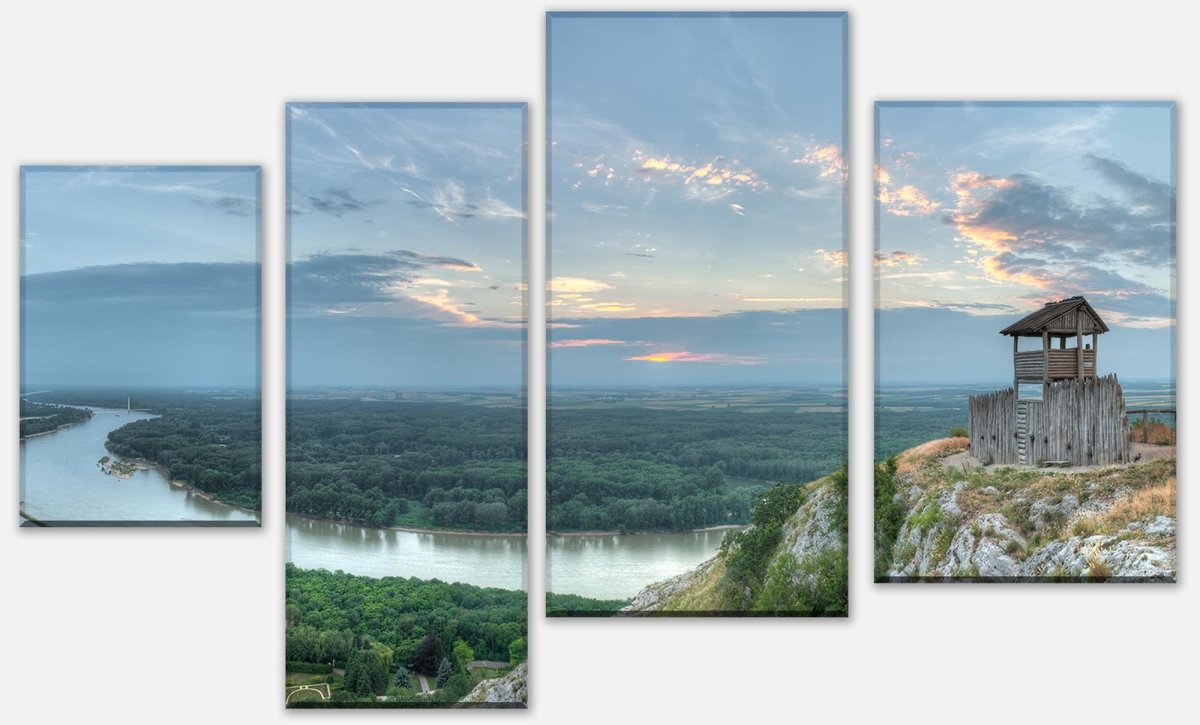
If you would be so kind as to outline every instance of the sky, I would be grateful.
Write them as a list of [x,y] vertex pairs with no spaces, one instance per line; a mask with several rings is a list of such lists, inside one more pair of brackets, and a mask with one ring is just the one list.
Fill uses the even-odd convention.
[[260,172],[258,167],[23,167],[21,175],[22,378],[24,386],[255,387],[258,383],[259,268],[258,257]]
[[315,104],[288,105],[289,304],[290,384],[294,387],[519,387],[524,385],[525,286],[524,282],[526,117],[525,104]]
[[749,15],[551,14],[548,34],[549,233],[548,344],[550,386],[625,384],[840,384],[844,377],[845,15]]
[[879,371],[881,382],[974,382],[1011,380],[1011,340],[998,331],[1050,301],[1083,294],[1111,329],[1098,343],[1100,374],[1117,373],[1120,378],[1165,379],[1173,376],[1175,241],[1174,105],[1166,103],[887,103],[878,105],[876,178]]

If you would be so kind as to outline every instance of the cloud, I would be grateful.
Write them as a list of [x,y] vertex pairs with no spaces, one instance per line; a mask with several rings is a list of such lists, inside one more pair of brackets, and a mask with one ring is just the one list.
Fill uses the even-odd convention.
[[576,310],[610,313],[627,312],[631,312],[637,310],[636,305],[630,303],[616,302],[598,302],[594,303],[574,305]]
[[728,206],[731,211],[736,214],[740,216],[744,216],[745,212],[745,208],[740,204],[734,203],[730,203]]
[[847,167],[843,156],[839,147],[834,144],[808,144],[802,154],[792,160],[792,164],[798,164],[818,168],[820,177],[834,179],[840,182],[844,180],[847,172]]
[[930,199],[927,195],[912,184],[906,184],[894,189],[889,184],[879,183],[877,187],[877,199],[884,211],[895,216],[931,216],[941,207],[941,203]]
[[964,170],[955,174],[950,185],[957,198],[956,209],[943,217],[976,250],[983,252],[975,263],[989,282],[1014,284],[1030,289],[1023,299],[1033,302],[1079,294],[1087,296],[1095,308],[1107,310],[1117,320],[1132,324],[1168,324],[1172,302],[1165,290],[1139,281],[1134,277],[1157,274],[1173,265],[1176,236],[1174,189],[1170,185],[1135,172],[1117,161],[1089,154],[1083,160],[1119,192],[1120,200],[1101,196],[1081,197],[1069,188],[1056,187],[1020,173],[1001,178]]
[[414,297],[406,292],[413,288],[416,281],[429,279],[427,271],[431,269],[465,272],[477,272],[481,269],[472,262],[454,257],[426,254],[409,250],[396,250],[383,254],[346,254],[318,253],[289,263],[290,300],[294,307],[320,309],[341,309],[369,303],[388,302]]
[[589,293],[612,289],[613,285],[607,282],[579,277],[561,276],[552,278],[547,284],[547,291],[557,293]]
[[835,267],[848,267],[848,254],[846,250],[832,250],[816,249],[816,253],[828,264]]
[[551,342],[546,347],[552,349],[569,348],[579,348],[601,346],[626,345],[627,343],[622,340],[614,340],[598,338],[586,338],[582,339],[570,339]]
[[703,363],[719,365],[759,365],[765,362],[762,357],[732,355],[721,353],[694,353],[687,351],[680,351],[676,352],[657,352],[644,355],[624,358],[625,361],[631,361],[661,363]]
[[[1017,312],[1017,308],[1011,305],[1002,303],[944,301],[938,300],[904,300],[895,302],[896,307],[901,307],[935,309],[941,309],[979,314],[1009,314]],[[892,308],[889,304],[884,308]]]
[[845,304],[843,298],[837,297],[773,297],[747,296],[735,294],[730,296],[739,302],[754,303],[785,303],[808,304],[822,304],[837,303],[838,305]]
[[893,268],[903,266],[912,266],[920,263],[921,257],[915,253],[903,251],[896,251],[886,254],[876,251],[874,257],[876,265],[883,267],[889,267]]
[[192,201],[199,206],[234,216],[245,217],[251,217],[257,214],[259,206],[257,199],[240,196],[226,195],[213,198],[196,198]]
[[584,210],[594,214],[603,215],[626,216],[630,207],[624,205],[593,203],[595,202],[582,202],[580,205]]
[[438,312],[448,316],[458,324],[473,327],[481,326],[490,327],[522,327],[523,323],[518,321],[491,319],[484,318],[477,314],[463,309],[465,305],[473,304],[454,301],[451,297],[448,290],[443,288],[432,293],[418,292],[407,292],[407,298],[429,306]]
[[346,214],[363,210],[371,206],[382,204],[381,200],[366,201],[355,198],[348,189],[332,187],[327,189],[319,195],[305,194],[298,193],[293,197],[290,212],[294,215],[315,212],[319,212],[340,218]]
[[259,302],[258,289],[259,265],[253,262],[186,263],[134,263],[85,267],[76,269],[22,276],[22,302],[29,309],[54,307],[79,308],[149,308],[201,313],[210,312],[243,312],[257,310]]
[[632,161],[634,170],[648,181],[664,184],[679,184],[687,189],[687,197],[702,201],[714,201],[736,190],[760,191],[769,188],[766,182],[750,167],[736,160],[727,162],[720,155],[704,163],[685,162],[676,160],[669,156],[654,156],[635,150]]
[[468,191],[463,185],[453,181],[446,181],[437,187],[428,199],[410,188],[401,187],[402,191],[414,197],[408,204],[416,207],[429,209],[448,222],[454,222],[460,219],[481,218],[488,219],[524,219],[524,213],[487,193],[476,193]]

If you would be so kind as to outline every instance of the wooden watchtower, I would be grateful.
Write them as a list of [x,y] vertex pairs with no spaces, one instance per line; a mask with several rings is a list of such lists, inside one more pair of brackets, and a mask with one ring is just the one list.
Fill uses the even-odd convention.
[[[1099,378],[1097,365],[1098,337],[1110,329],[1081,295],[1051,302],[1000,331],[1013,339],[1013,388],[970,397],[968,414],[971,454],[985,463],[1084,465],[1117,463],[1129,460],[1131,446],[1122,390],[1115,375]],[[1040,338],[1040,349],[1020,351],[1020,338]]]
[[[1014,388],[1023,383],[1040,383],[1045,387],[1054,380],[1095,378],[1097,373],[1096,363],[1098,336],[1110,330],[1082,295],[1047,303],[1042,308],[1001,330],[1001,334],[1013,337],[1014,377]],[[1041,338],[1041,350],[1019,351],[1019,340],[1023,337]],[[1090,336],[1090,342],[1085,347],[1084,336]],[[1073,337],[1075,346],[1067,347]]]

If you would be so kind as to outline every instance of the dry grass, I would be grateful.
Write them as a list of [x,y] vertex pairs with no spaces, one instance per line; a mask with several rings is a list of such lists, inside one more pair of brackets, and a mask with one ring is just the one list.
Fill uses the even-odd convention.
[[725,564],[723,559],[719,559],[700,579],[694,580],[683,590],[671,596],[662,607],[662,611],[716,612],[724,609],[721,594],[725,571]]
[[905,475],[913,473],[929,462],[940,458],[967,450],[969,443],[969,439],[965,437],[953,437],[930,441],[903,452],[897,459],[896,475]]
[[1081,519],[1075,522],[1071,530],[1074,535],[1085,536],[1101,533],[1108,534],[1116,534],[1131,522],[1151,520],[1159,516],[1176,518],[1176,499],[1177,489],[1176,480],[1173,476],[1165,483],[1140,489],[1117,501],[1106,511],[1100,515]]
[[[1176,432],[1174,428],[1160,421],[1150,420],[1147,432],[1147,426],[1143,426],[1142,422],[1139,418],[1132,423],[1131,428],[1133,442],[1144,442],[1154,445],[1166,446],[1176,444]],[[1148,432],[1148,439],[1144,438]]]

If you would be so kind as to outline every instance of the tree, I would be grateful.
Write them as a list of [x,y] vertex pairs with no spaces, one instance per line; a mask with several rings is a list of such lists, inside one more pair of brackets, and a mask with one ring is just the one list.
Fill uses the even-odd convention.
[[360,650],[353,653],[347,662],[345,678],[345,689],[357,695],[366,696],[372,695],[374,691],[370,669],[372,657],[369,651]]
[[410,671],[402,665],[400,665],[394,677],[394,683],[397,687],[404,688],[412,688],[412,680]]
[[414,671],[428,675],[437,671],[439,661],[442,657],[442,646],[440,638],[435,634],[427,634],[417,648],[413,662]]
[[454,666],[448,658],[443,657],[437,669],[437,683],[438,687],[444,686],[455,673]]
[[455,643],[452,649],[452,655],[456,669],[459,671],[465,671],[467,667],[475,658],[472,648],[463,640],[459,639]]
[[518,637],[509,644],[509,653],[510,665],[515,666],[527,658],[527,642],[525,637]]

